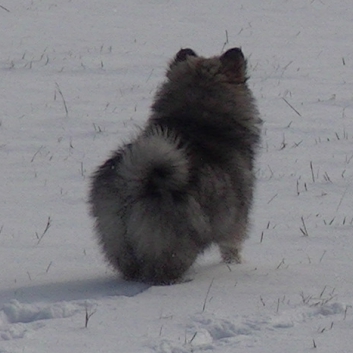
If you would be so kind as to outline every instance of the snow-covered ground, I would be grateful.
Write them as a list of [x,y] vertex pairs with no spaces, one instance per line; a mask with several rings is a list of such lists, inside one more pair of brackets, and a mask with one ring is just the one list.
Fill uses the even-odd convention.
[[[244,353],[353,352],[353,132],[353,9],[351,0],[191,1],[145,0],[0,0],[0,305],[0,353],[38,353],[97,352],[134,353],[239,352]],[[162,81],[167,62],[182,47],[190,47],[205,57],[234,46],[241,46],[249,61],[250,84],[264,120],[263,145],[258,164],[258,182],[251,235],[244,248],[244,264],[231,266],[222,265],[217,250],[212,249],[199,259],[188,275],[193,281],[171,286],[153,287],[137,283],[126,283],[108,269],[95,242],[86,203],[89,176],[118,144],[133,135],[146,119],[156,86]]]

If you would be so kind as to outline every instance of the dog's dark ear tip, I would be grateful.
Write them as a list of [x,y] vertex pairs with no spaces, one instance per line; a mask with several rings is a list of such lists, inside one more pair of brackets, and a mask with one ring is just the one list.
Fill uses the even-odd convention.
[[181,62],[186,60],[188,56],[192,56],[197,57],[197,55],[193,50],[189,48],[184,48],[186,49],[182,49],[176,54],[174,62]]
[[244,55],[241,49],[236,47],[228,50],[222,55],[222,58],[229,60],[235,60],[244,59]]
[[220,58],[221,66],[222,66],[222,70],[226,75],[229,79],[231,81],[238,84],[243,84],[247,81],[246,70],[247,63],[241,48],[232,48],[225,52]]

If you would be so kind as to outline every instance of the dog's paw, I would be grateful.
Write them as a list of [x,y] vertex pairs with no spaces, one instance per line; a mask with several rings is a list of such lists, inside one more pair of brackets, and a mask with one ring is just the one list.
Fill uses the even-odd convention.
[[238,249],[222,249],[221,252],[223,262],[227,263],[225,264],[230,264],[234,263],[239,264],[243,261],[242,260],[240,253]]

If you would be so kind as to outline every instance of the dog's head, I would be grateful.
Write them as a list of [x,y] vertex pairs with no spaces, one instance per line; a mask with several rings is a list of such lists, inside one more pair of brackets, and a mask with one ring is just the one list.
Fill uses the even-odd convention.
[[233,48],[228,50],[220,56],[213,57],[209,58],[199,57],[194,50],[187,48],[179,51],[171,62],[169,68],[169,72],[176,70],[179,65],[187,65],[194,70],[204,73],[208,72],[214,75],[223,75],[229,83],[240,84],[245,83],[247,79],[246,70],[247,62],[240,48]]

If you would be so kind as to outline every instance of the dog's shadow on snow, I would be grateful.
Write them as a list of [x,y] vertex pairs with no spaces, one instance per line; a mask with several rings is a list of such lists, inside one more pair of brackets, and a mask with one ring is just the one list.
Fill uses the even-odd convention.
[[128,282],[116,277],[112,277],[104,278],[101,277],[89,279],[73,280],[58,282],[41,284],[16,288],[0,290],[0,305],[14,299],[24,303],[45,302],[53,302],[95,299],[118,296],[132,297],[147,290],[150,286],[146,284],[134,282]]

